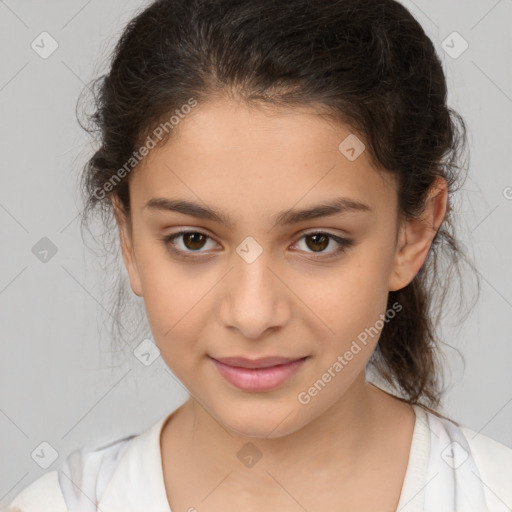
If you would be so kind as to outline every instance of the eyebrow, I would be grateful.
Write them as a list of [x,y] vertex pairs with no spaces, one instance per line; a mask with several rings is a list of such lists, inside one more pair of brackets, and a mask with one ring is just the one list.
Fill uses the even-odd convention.
[[[364,203],[345,197],[339,197],[332,200],[302,210],[294,209],[284,210],[273,216],[275,220],[273,227],[280,226],[286,226],[326,216],[337,215],[356,212],[364,212],[369,213],[373,211],[370,206]],[[155,211],[169,211],[183,214],[224,224],[231,229],[234,224],[234,220],[226,214],[218,210],[211,208],[186,200],[163,198],[152,198],[147,202],[143,208]]]

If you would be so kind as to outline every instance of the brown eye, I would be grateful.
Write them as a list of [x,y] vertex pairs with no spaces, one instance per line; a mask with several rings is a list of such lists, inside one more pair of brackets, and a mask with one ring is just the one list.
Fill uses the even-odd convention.
[[183,237],[183,242],[186,248],[195,251],[202,248],[205,243],[206,236],[201,233],[193,232],[189,232],[182,235]]
[[175,254],[184,258],[192,258],[197,257],[192,253],[196,252],[199,255],[206,252],[201,250],[207,245],[208,241],[214,242],[210,237],[204,233],[196,231],[180,231],[162,239],[166,247]]
[[306,240],[306,245],[311,249],[317,251],[323,251],[329,244],[330,238],[324,234],[316,234],[306,235],[304,239],[313,241],[310,243]]
[[[303,239],[306,247],[305,252],[311,254],[310,259],[327,259],[331,257],[334,257],[344,252],[354,244],[353,240],[346,239],[327,232],[316,232],[305,233],[297,243],[299,246]],[[334,242],[333,246],[333,250],[326,250],[332,242]]]
[[[305,240],[306,249],[302,251],[310,254],[310,259],[325,259],[336,256],[344,252],[354,244],[354,241],[347,239],[325,232],[312,232],[303,235],[297,244]],[[208,255],[208,251],[201,251],[210,241],[215,244],[214,240],[207,234],[197,231],[180,231],[163,238],[164,245],[177,256],[183,258],[195,259]],[[326,250],[331,244],[331,242],[334,242],[333,250]]]

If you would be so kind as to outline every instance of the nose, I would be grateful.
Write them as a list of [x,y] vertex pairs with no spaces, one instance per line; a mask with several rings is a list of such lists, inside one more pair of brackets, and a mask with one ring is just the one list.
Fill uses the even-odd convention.
[[269,330],[274,330],[285,325],[289,320],[290,316],[289,291],[282,276],[272,268],[272,263],[264,256],[265,251],[254,261],[249,263],[241,259],[235,263],[235,268],[227,275],[223,286],[219,312],[221,321],[225,327],[239,330],[241,335],[248,339],[260,339]]

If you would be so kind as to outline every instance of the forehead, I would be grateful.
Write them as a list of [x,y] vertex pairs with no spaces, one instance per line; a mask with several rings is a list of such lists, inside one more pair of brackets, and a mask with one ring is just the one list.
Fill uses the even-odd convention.
[[289,108],[261,109],[226,100],[198,105],[180,120],[167,143],[152,150],[132,178],[130,189],[133,200],[140,206],[155,197],[184,198],[214,206],[217,210],[240,213],[242,209],[255,215],[271,215],[295,205],[303,207],[340,196],[371,205],[375,211],[394,208],[396,200],[395,184],[389,173],[378,172],[372,165],[369,156],[362,146],[355,146],[356,152],[363,151],[354,159],[348,159],[344,141],[362,143],[348,126],[329,122],[312,108]]

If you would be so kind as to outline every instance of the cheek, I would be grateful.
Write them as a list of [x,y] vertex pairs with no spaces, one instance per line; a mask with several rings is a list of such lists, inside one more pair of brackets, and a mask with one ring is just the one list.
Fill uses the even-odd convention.
[[168,255],[153,246],[140,254],[140,273],[143,291],[143,299],[149,324],[156,342],[160,349],[165,350],[187,344],[194,338],[200,322],[197,317],[204,305],[203,300],[210,287],[200,278],[199,273],[192,270],[184,270],[184,266],[173,263]]
[[194,368],[198,363],[197,357],[201,350],[198,345],[201,334],[201,326],[205,324],[203,316],[205,306],[198,293],[190,290],[183,278],[177,279],[170,279],[165,276],[161,279],[150,280],[151,275],[147,275],[148,283],[153,282],[153,286],[150,285],[151,291],[144,295],[144,303],[148,320],[154,340],[167,367],[188,387],[189,376],[195,374]]
[[372,250],[368,249],[360,252],[331,273],[323,280],[304,283],[303,289],[308,297],[303,301],[310,305],[314,314],[312,318],[320,318],[325,336],[321,337],[327,342],[329,352],[339,352],[345,350],[356,339],[362,340],[361,348],[369,347],[373,349],[377,343],[382,325],[381,319],[386,309],[388,295],[389,267],[390,254],[383,250],[378,251],[376,247]]

